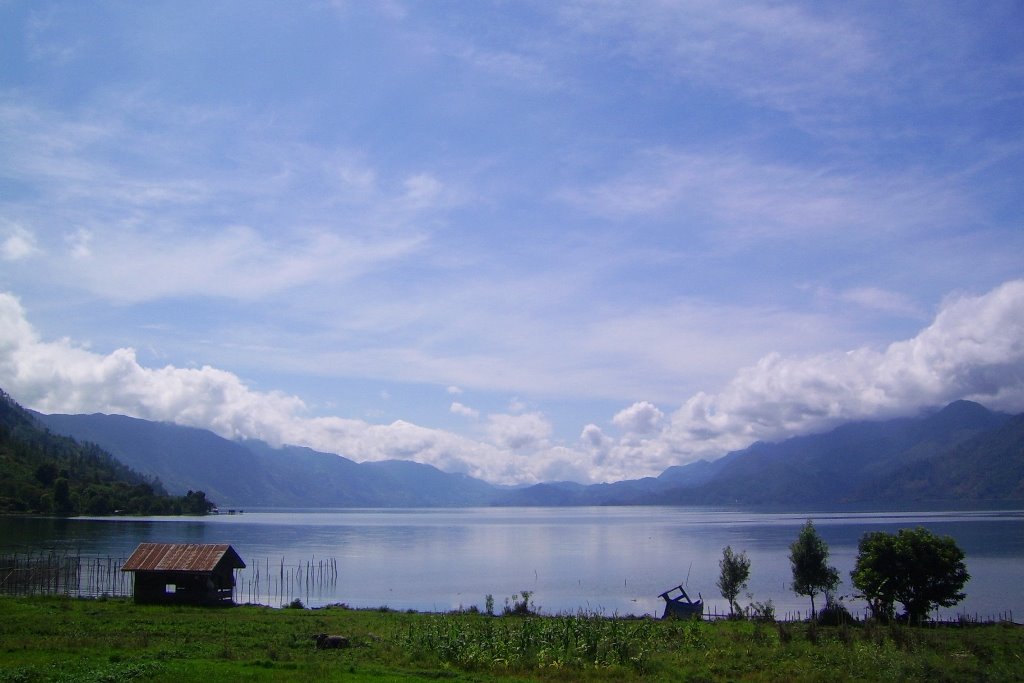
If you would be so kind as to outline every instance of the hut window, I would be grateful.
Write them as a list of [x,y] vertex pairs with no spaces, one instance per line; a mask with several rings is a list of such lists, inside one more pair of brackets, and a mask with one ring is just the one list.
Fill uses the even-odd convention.
[[170,583],[165,585],[165,593],[168,594],[175,594],[176,592],[176,588],[177,588],[175,584]]

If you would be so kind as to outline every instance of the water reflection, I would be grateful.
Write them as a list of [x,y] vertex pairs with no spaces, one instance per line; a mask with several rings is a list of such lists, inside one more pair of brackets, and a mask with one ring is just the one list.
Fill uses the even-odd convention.
[[257,511],[205,518],[79,519],[0,518],[0,550],[65,549],[85,554],[127,556],[139,542],[231,543],[253,569],[258,565],[264,575],[280,568],[332,558],[340,575],[330,594],[306,596],[306,605],[342,602],[361,607],[388,606],[401,609],[443,610],[484,604],[485,595],[493,595],[499,610],[504,599],[522,590],[533,591],[536,605],[548,612],[602,611],[607,614],[661,614],[660,591],[687,580],[692,593],[700,593],[711,608],[728,609],[714,587],[723,546],[747,552],[753,565],[749,589],[755,600],[773,599],[779,613],[807,609],[810,601],[791,592],[788,547],[809,517],[832,549],[831,562],[839,569],[847,595],[859,538],[864,532],[922,525],[955,538],[966,553],[972,580],[967,586],[968,600],[958,609],[992,615],[1011,609],[1024,615],[1018,586],[1024,578],[1024,511],[835,511],[805,512],[702,508],[642,508],[357,510]]

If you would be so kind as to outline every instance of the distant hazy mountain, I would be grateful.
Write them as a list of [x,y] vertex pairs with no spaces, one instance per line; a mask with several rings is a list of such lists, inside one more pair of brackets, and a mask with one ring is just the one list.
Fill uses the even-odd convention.
[[448,474],[429,466],[405,462],[356,463],[344,457],[298,447],[273,448],[260,441],[232,442],[206,430],[115,415],[36,415],[51,431],[98,444],[133,469],[160,480],[169,491],[202,490],[221,506],[310,507],[397,507],[487,505],[501,489],[460,474]]
[[499,499],[501,505],[604,505],[639,504],[699,505],[708,504],[782,504],[793,505],[850,502],[944,500],[1001,500],[1024,496],[1024,427],[1010,429],[1023,419],[989,411],[977,403],[960,400],[926,417],[846,424],[826,433],[792,438],[778,443],[757,443],[712,462],[702,461],[666,469],[659,477],[590,486],[561,483],[542,484],[511,492]]
[[1017,415],[994,430],[984,432],[963,442],[935,458],[917,460],[897,468],[892,475],[879,480],[870,489],[859,492],[861,498],[897,501],[966,500],[1024,500],[1024,415]]
[[133,469],[161,480],[169,491],[202,490],[223,506],[396,507],[509,505],[530,506],[684,504],[816,504],[848,501],[997,500],[1024,498],[1024,417],[995,413],[974,402],[958,401],[925,417],[845,424],[827,433],[798,437],[777,443],[758,443],[711,462],[703,460],[667,469],[657,477],[588,486],[569,482],[555,482],[520,488],[497,487],[462,474],[445,473],[433,467],[406,461],[357,463],[341,456],[295,447],[274,448],[260,441],[232,442],[205,430],[110,415],[36,415],[52,431],[99,444]]
[[[958,401],[924,418],[903,418],[884,421],[848,423],[826,433],[792,438],[776,444],[756,443],[746,449],[729,454],[709,480],[695,487],[677,487],[654,498],[658,502],[668,504],[809,504],[877,500],[885,485],[911,464],[948,456],[953,449],[970,439],[996,430],[1011,418],[1007,415],[992,412],[974,402]],[[935,499],[956,497],[951,488],[946,494],[935,491]],[[1017,441],[1016,448],[1024,448],[1024,441]]]

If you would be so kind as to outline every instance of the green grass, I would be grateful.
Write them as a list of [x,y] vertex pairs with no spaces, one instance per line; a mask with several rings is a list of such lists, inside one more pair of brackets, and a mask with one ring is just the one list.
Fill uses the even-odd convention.
[[[127,600],[82,600],[57,597],[0,598],[0,682],[27,681],[289,681],[293,680],[398,681],[578,681],[664,680],[669,681],[1015,681],[1024,680],[1024,628],[1007,625],[931,629],[872,625],[838,627],[744,622],[664,622],[647,619],[611,619],[588,616],[489,616],[477,614],[424,614],[338,608],[277,610],[253,606],[220,609],[138,606]],[[321,632],[349,636],[352,648],[316,651],[312,635]]]

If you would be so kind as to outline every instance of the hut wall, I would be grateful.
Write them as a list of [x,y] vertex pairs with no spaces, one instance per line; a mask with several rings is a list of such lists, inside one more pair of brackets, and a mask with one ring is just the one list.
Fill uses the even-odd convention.
[[211,573],[185,572],[135,571],[134,601],[138,603],[153,604],[213,604],[230,603],[232,598],[233,577],[230,569],[227,569],[226,581],[223,571]]

